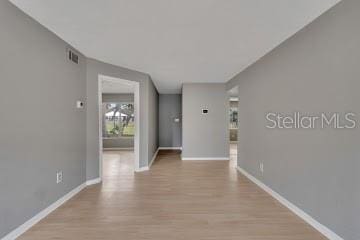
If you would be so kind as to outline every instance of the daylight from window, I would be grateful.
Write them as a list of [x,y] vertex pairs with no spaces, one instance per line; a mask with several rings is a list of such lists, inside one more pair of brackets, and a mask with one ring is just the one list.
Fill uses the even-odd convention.
[[238,111],[236,107],[230,107],[230,129],[237,129],[238,127]]
[[103,111],[103,119],[102,123],[103,133],[103,138],[112,138],[129,137],[133,137],[135,128],[134,123],[134,107],[133,103],[103,103],[102,107]]

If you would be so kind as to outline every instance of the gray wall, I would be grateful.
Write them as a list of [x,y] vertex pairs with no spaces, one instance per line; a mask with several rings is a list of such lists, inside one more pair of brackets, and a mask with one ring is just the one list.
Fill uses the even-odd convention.
[[235,129],[230,129],[229,132],[230,135],[229,138],[231,142],[236,142],[237,140],[237,131],[239,130]]
[[[360,240],[360,176],[358,172],[360,168],[359,128],[351,130],[318,129],[314,130],[271,130],[266,128],[265,114],[269,112],[291,113],[295,111],[313,114],[324,112],[345,112],[349,111],[357,113],[357,121],[359,125],[360,81],[360,0],[344,0],[304,29],[236,77],[232,82],[239,81],[239,124],[238,164],[267,185],[325,225],[347,240]],[[259,170],[259,162],[265,163],[263,176]]]
[[[114,148],[133,148],[134,146],[134,138],[132,137],[119,137],[117,138],[103,138],[103,147],[104,149],[109,148],[113,149]],[[103,93],[102,96],[102,101],[105,102],[111,103],[126,102],[134,102],[134,94],[129,94],[125,93],[119,94],[115,94]]]
[[[217,158],[229,158],[229,117],[228,98],[225,87],[225,84],[215,83],[198,83],[190,84],[183,84],[182,95],[182,112],[183,144],[182,157],[187,158]],[[201,113],[203,108],[209,109],[209,113],[205,115]]]
[[[181,113],[182,109],[181,94],[159,94],[159,124],[162,128],[159,128],[159,147],[182,147],[182,126],[181,119],[182,121]],[[174,122],[174,118],[179,118],[181,122]]]
[[[0,238],[28,220],[36,214],[85,181],[86,147],[85,143],[86,131],[86,118],[85,109],[80,110],[76,109],[76,100],[81,99],[85,100],[85,61],[84,56],[80,55],[80,63],[77,65],[67,60],[67,44],[16,8],[7,1],[0,1],[0,27],[1,31],[0,44],[0,79],[0,197]],[[56,171],[63,171],[63,183],[56,184]]]
[[115,93],[117,94],[109,93],[102,93],[102,101],[105,102],[134,102],[134,94],[130,93]]
[[132,150],[134,147],[134,138],[132,137],[120,137],[118,138],[104,138],[103,141],[103,146],[104,150]]
[[146,166],[148,166],[153,159],[154,155],[156,152],[159,146],[159,117],[159,95],[155,86],[150,76],[148,83],[147,94],[147,122],[146,120],[148,134],[147,135],[147,139],[148,141],[146,145],[148,149],[147,148],[148,156],[148,161]]
[[87,155],[86,174],[87,180],[94,179],[99,177],[99,131],[98,123],[99,119],[98,108],[98,74],[139,82],[140,84],[140,167],[144,167],[148,165],[151,160],[152,156],[156,151],[158,139],[157,130],[158,127],[154,120],[157,113],[158,106],[157,103],[158,93],[152,82],[151,78],[146,74],[117,66],[105,63],[92,59],[87,59],[86,87],[87,101],[86,123],[87,127],[87,139]]

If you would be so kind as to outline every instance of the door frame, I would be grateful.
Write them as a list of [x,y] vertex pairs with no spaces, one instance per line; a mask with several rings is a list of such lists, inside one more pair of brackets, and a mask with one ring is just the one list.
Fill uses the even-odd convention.
[[98,137],[99,143],[99,176],[102,181],[103,174],[102,172],[103,168],[103,142],[102,135],[103,137],[102,128],[102,81],[110,81],[127,85],[133,86],[134,92],[134,119],[135,123],[134,144],[134,170],[139,172],[140,166],[140,83],[135,81],[127,80],[115,77],[99,74],[98,77],[98,123],[99,133]]

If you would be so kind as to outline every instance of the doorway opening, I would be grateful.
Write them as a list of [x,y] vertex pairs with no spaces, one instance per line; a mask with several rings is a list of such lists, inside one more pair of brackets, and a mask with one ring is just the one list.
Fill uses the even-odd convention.
[[238,129],[239,125],[238,118],[238,108],[239,104],[238,95],[238,87],[236,86],[228,91],[229,117],[229,139],[230,145],[229,143],[230,149],[229,148],[230,153],[230,157],[231,165],[235,166],[236,168],[237,164],[238,140]]
[[98,101],[99,123],[99,175],[101,179],[114,177],[114,175],[132,174],[135,171],[139,171],[139,156],[140,146],[139,141],[140,135],[139,126],[140,104],[139,97],[140,87],[138,82],[102,75],[98,76]]

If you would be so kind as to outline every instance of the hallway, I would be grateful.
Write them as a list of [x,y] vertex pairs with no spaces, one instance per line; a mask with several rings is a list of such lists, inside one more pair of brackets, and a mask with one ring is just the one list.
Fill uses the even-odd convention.
[[189,240],[196,239],[227,240],[233,239],[250,240],[262,240],[266,239],[279,240],[312,240],[325,238],[239,173],[235,170],[236,160],[236,153],[232,145],[231,161],[181,161],[179,152],[173,151],[161,151],[149,172],[134,173],[132,165],[133,153],[124,151],[120,152],[104,152],[104,179],[103,183],[86,188],[81,192],[28,231],[20,239],[36,240],[61,239],[84,239],[88,240],[103,239],[150,239],[159,240],[180,239]]

